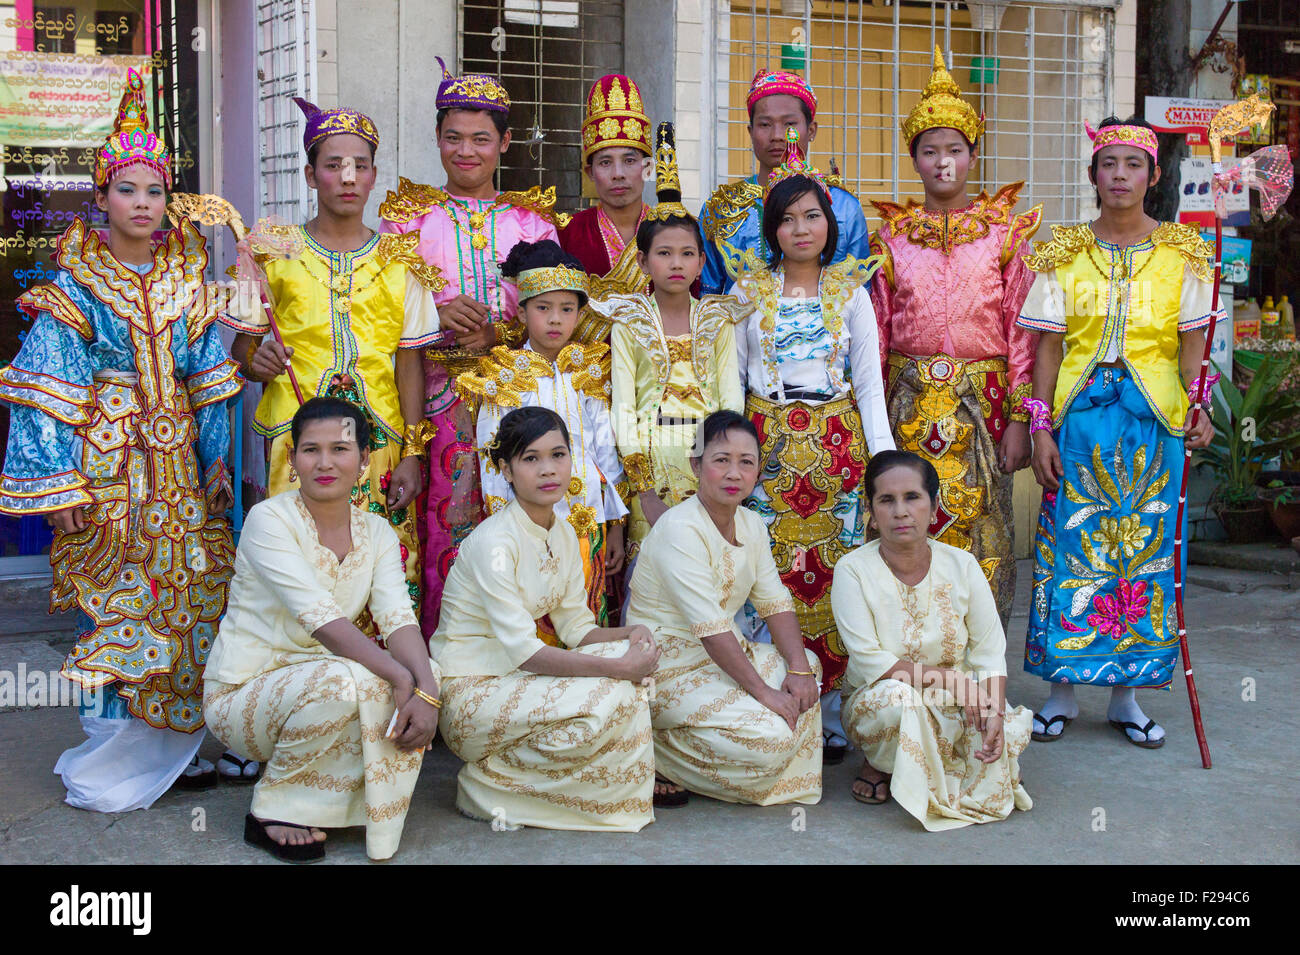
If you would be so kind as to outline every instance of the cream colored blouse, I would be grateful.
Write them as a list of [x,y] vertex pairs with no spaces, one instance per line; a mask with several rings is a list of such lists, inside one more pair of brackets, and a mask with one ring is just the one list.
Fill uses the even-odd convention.
[[444,588],[439,626],[432,638],[431,651],[444,677],[503,676],[514,671],[546,645],[537,635],[537,620],[549,614],[559,640],[568,648],[576,647],[597,624],[587,602],[581,554],[575,533],[569,522],[557,516],[548,531],[534,522],[514,499],[505,508],[484,520],[461,545]]
[[735,522],[736,546],[726,541],[698,498],[693,496],[663,514],[643,542],[630,585],[631,595],[627,624],[642,624],[664,636],[703,638],[735,629],[734,617],[750,598],[761,618],[795,609],[789,592],[780,579],[770,548],[768,533],[760,517],[744,507],[737,508]]
[[368,607],[381,636],[386,639],[403,626],[418,626],[402,569],[398,537],[383,517],[350,507],[352,548],[342,561],[318,539],[315,522],[296,489],[262,501],[249,510],[240,537],[227,609],[206,665],[205,678],[238,686],[264,672],[284,665],[283,653],[334,655],[311,635],[323,625],[340,618],[356,621]]
[[832,613],[849,656],[844,691],[872,685],[902,660],[955,669],[984,678],[1005,675],[1005,638],[989,584],[976,559],[969,552],[930,539],[931,565],[928,574],[916,587],[908,587],[898,580],[880,555],[878,539],[858,548],[837,562],[832,587]]

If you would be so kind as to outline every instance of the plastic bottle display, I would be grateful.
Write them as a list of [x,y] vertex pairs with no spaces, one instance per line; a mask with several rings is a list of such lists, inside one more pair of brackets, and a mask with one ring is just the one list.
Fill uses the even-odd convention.
[[1259,338],[1261,330],[1261,310],[1254,299],[1246,299],[1234,305],[1234,344],[1239,345],[1244,339]]
[[1275,340],[1280,337],[1280,311],[1274,303],[1271,295],[1265,297],[1265,302],[1261,309],[1260,320],[1260,338],[1267,340]]
[[1296,341],[1296,331],[1294,313],[1294,308],[1288,300],[1287,295],[1283,294],[1278,304],[1280,313],[1279,332],[1279,337],[1285,340]]

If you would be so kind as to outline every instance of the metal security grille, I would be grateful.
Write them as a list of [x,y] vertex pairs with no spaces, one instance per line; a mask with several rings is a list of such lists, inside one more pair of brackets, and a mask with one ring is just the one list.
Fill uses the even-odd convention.
[[287,222],[305,221],[313,215],[314,200],[304,182],[301,170],[304,160],[301,149],[304,119],[292,100],[293,95],[311,99],[316,85],[314,44],[315,30],[314,5],[308,0],[263,0],[257,4],[260,154],[260,165],[262,189],[260,216],[276,216]]
[[1085,117],[1095,123],[1111,111],[1114,5],[1110,0],[925,2],[877,0],[733,0],[713,8],[719,54],[713,61],[717,108],[716,180],[749,176],[756,168],[747,132],[746,91],[758,67],[796,69],[811,80],[819,98],[818,131],[811,156],[824,171],[834,158],[849,188],[864,200],[921,193],[898,123],[917,101],[931,71],[934,45],[938,43],[963,94],[987,115],[986,131],[971,178],[973,188],[992,188],[1020,179],[1029,183],[1022,196],[1044,206],[1046,222],[1072,221],[1086,214],[1093,197],[1081,158],[1081,127]]
[[623,70],[623,3],[604,0],[461,0],[461,70],[498,76],[510,95],[513,144],[501,163],[498,185],[503,190],[525,189],[540,184],[557,186],[557,208],[571,209],[582,203],[581,130],[586,93],[598,76]]

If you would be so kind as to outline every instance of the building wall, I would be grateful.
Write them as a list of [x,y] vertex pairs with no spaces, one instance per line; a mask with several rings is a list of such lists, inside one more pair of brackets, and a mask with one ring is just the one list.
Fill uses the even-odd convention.
[[441,75],[435,56],[440,54],[451,69],[457,68],[457,2],[448,0],[317,0],[318,78],[321,105],[347,104],[373,117],[380,131],[381,144],[376,157],[378,180],[366,209],[367,221],[378,221],[378,206],[388,190],[397,188],[398,174],[418,182],[440,185],[446,182],[434,142],[435,98]]

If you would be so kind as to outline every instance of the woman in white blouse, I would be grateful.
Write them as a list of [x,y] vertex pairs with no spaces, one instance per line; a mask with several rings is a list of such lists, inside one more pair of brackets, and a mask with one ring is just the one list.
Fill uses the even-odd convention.
[[[256,784],[244,839],[289,862],[314,862],[324,857],[324,829],[365,825],[367,855],[386,860],[396,851],[424,752],[436,733],[439,681],[415,618],[402,567],[399,540],[385,518],[353,506],[349,498],[368,462],[369,424],[358,408],[338,399],[319,397],[308,400],[293,417],[291,463],[301,484],[251,508],[242,530],[228,606],[205,668],[205,717],[212,732],[233,748],[266,762],[265,776]],[[361,630],[367,610],[382,643],[378,644]]]
[[[657,772],[674,786],[661,785],[661,801],[672,805],[686,800],[682,789],[730,802],[766,805],[789,802],[816,803],[821,795],[821,747],[817,657],[804,647],[790,594],[780,580],[761,519],[740,504],[753,490],[759,471],[758,439],[753,423],[731,410],[712,412],[701,425],[692,467],[698,481],[698,493],[662,514],[645,539],[630,586],[628,621],[654,629],[663,655],[655,672],[655,694],[652,705]],[[770,628],[773,644],[756,644],[736,632],[734,617],[748,600]]]
[[770,258],[766,268],[756,266],[742,274],[731,293],[757,307],[737,333],[740,371],[746,394],[746,414],[759,427],[762,471],[749,504],[767,523],[777,568],[792,595],[806,645],[820,657],[824,672],[822,714],[827,764],[842,761],[847,745],[839,719],[839,687],[848,660],[829,604],[833,570],[838,560],[864,541],[864,511],[860,483],[870,454],[895,447],[887,420],[875,314],[865,286],[870,274],[864,263],[850,258],[831,266],[837,228],[825,182],[817,172],[804,165],[796,143],[790,144],[787,162],[773,173],[764,202],[763,231]]
[[446,743],[465,763],[458,776],[457,807],[465,814],[507,829],[526,825],[559,829],[638,831],[652,820],[654,777],[647,688],[643,684],[660,656],[652,634],[644,627],[599,628],[588,605],[578,540],[572,525],[554,512],[569,487],[572,469],[569,434],[561,417],[546,407],[530,406],[509,411],[501,420],[494,443],[482,450],[512,488],[513,500],[480,524],[462,544],[446,581],[439,627],[430,643],[443,675],[443,706],[440,724]]

